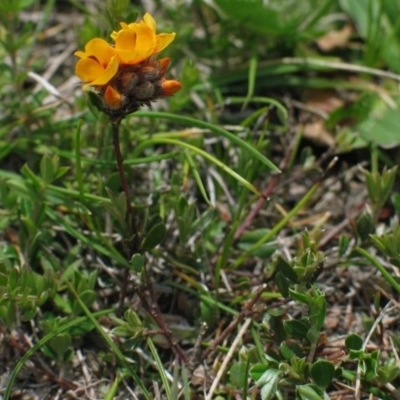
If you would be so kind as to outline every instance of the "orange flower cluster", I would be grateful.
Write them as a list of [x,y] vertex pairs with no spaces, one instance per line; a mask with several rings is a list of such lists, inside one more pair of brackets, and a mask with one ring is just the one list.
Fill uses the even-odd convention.
[[169,57],[157,60],[156,55],[169,45],[175,39],[175,33],[166,33],[156,34],[156,22],[150,14],[146,13],[141,21],[129,24],[121,23],[121,30],[112,32],[111,36],[115,45],[111,45],[102,38],[94,38],[87,43],[84,51],[74,52],[81,59],[77,62],[75,70],[76,74],[85,84],[83,88],[93,87],[99,99],[95,103],[100,109],[113,117],[122,117],[137,110],[141,106],[155,100],[160,97],[171,96],[181,88],[180,82],[175,80],[167,80],[165,77],[170,61]]

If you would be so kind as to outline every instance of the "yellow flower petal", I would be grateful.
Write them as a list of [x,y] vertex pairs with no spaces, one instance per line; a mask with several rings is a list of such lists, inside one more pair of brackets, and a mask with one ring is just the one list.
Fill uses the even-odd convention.
[[160,52],[170,44],[174,39],[176,35],[175,33],[162,33],[156,36],[156,43],[155,48],[153,54],[159,53]]
[[76,56],[80,58],[87,58],[87,56],[85,52],[81,51],[77,51],[73,54]]
[[150,13],[146,13],[141,21],[128,24],[121,22],[121,30],[112,32],[111,36],[115,42],[115,48],[123,63],[128,64],[133,64],[138,63],[153,55],[158,53],[168,46],[175,39],[175,33],[163,33],[156,35],[156,22]]
[[[123,22],[120,23],[122,29],[121,29],[118,31],[113,31],[110,35],[111,38],[115,41],[119,34],[123,31],[129,28],[129,25]],[[133,24],[135,24],[134,22]]]
[[118,70],[119,66],[119,58],[115,55],[110,61],[106,68],[101,75],[97,77],[97,79],[90,83],[94,86],[101,86],[107,84],[116,74]]
[[119,31],[115,42],[115,48],[116,52],[121,51],[131,51],[135,48],[136,44],[137,36],[135,31],[130,29],[125,29],[127,30],[123,30]]
[[84,82],[91,82],[104,72],[104,68],[95,60],[90,58],[83,58],[76,63],[75,70],[75,74]]
[[133,29],[126,29],[118,32],[115,43],[115,50],[121,59],[122,63],[127,64],[136,64],[144,60],[154,54],[154,50],[156,42],[155,34],[150,27],[143,23],[138,25]]
[[118,70],[119,65],[119,61],[118,57],[113,57],[110,62],[108,66],[104,69],[95,59],[89,58],[84,58],[78,61],[75,68],[75,74],[84,82],[88,84],[84,88],[90,85],[93,86],[101,86],[106,84],[114,77]]
[[111,58],[115,56],[115,51],[113,47],[109,43],[103,39],[99,38],[95,38],[86,43],[85,50],[88,57],[95,57],[105,68],[109,63]]
[[143,22],[133,22],[128,24],[121,22],[121,24],[122,30],[126,29],[130,29],[135,30],[137,26],[138,25]]
[[143,16],[143,20],[155,33],[156,29],[156,22],[150,13],[145,13],[144,18]]
[[103,97],[106,104],[111,108],[120,108],[122,104],[122,95],[115,89],[112,86],[108,85],[104,93]]

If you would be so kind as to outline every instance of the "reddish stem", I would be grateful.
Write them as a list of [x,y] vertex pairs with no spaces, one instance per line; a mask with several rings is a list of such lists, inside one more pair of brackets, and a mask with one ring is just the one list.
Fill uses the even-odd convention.
[[[132,250],[129,255],[127,250],[127,256],[129,257],[138,251],[138,246],[137,242],[138,234],[134,217],[133,209],[131,204],[131,200],[129,188],[127,181],[124,167],[123,162],[123,158],[120,146],[119,136],[120,130],[119,130],[121,119],[111,119],[113,142],[114,150],[116,158],[118,170],[122,187],[123,192],[125,193],[126,203],[127,220],[129,221],[131,230],[134,236],[132,246]],[[129,278],[129,270],[125,269],[122,287],[121,290],[120,302],[119,306],[122,309],[126,295],[128,286]]]

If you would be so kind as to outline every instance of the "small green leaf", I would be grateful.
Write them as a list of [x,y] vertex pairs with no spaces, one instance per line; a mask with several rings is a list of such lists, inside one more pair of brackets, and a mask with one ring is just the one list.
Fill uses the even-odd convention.
[[105,395],[104,400],[112,400],[116,398],[118,394],[118,390],[122,379],[120,374],[117,374],[117,375],[114,381],[110,387],[109,387],[107,392]]
[[310,373],[313,380],[317,385],[323,388],[327,388],[331,383],[334,377],[335,373],[335,368],[333,364],[327,361],[323,360],[318,360],[312,365]]
[[144,251],[148,251],[160,244],[166,235],[166,228],[165,224],[162,222],[158,224],[157,224],[151,228],[149,232],[147,234],[142,243],[141,248]]
[[304,293],[298,292],[300,291],[290,290],[290,297],[291,297],[297,301],[304,304],[310,304],[310,300],[308,295]]
[[41,160],[40,163],[40,174],[42,178],[45,183],[50,183],[53,179],[55,170],[52,158],[47,155],[44,155]]
[[298,283],[298,276],[293,268],[288,261],[283,258],[282,256],[278,256],[277,260],[276,261],[277,269],[289,280],[294,283]]
[[134,272],[139,273],[141,272],[144,266],[144,260],[142,255],[138,253],[135,254],[134,253],[131,259],[130,264],[131,265]]
[[357,218],[356,225],[356,230],[359,237],[362,241],[364,241],[368,239],[370,234],[371,234],[375,233],[376,227],[371,215],[369,213],[365,212],[364,212]]
[[13,268],[9,273],[8,278],[8,285],[9,289],[14,290],[19,286],[19,282],[18,284],[19,278],[19,273],[17,268]]
[[230,382],[234,387],[238,389],[242,389],[246,386],[246,382],[248,377],[248,368],[247,363],[240,361],[238,362],[233,363],[229,371],[230,375]]
[[362,349],[363,345],[363,340],[360,335],[355,334],[351,334],[346,337],[345,342],[346,349],[349,351],[351,350],[358,351]]
[[112,334],[121,337],[132,337],[133,335],[132,328],[131,330],[128,326],[124,325],[125,326],[119,326],[112,329]]
[[126,193],[122,192],[116,195],[107,187],[104,189],[106,190],[111,202],[109,203],[103,202],[102,204],[104,208],[108,210],[122,225],[125,221],[127,209],[125,194]]
[[280,351],[285,360],[286,360],[290,361],[295,354],[293,350],[287,345],[284,343],[282,343],[280,347]]
[[200,310],[201,320],[205,322],[208,326],[209,327],[214,327],[218,321],[219,316],[220,314],[218,309],[214,302],[207,301],[202,299],[200,303]]
[[286,298],[289,297],[289,287],[290,283],[289,282],[283,274],[279,271],[275,274],[274,279],[282,296]]
[[53,352],[55,353],[56,357],[56,359],[60,360],[62,359],[64,354],[67,350],[70,345],[71,345],[72,341],[70,334],[66,333],[61,333],[53,338],[49,341],[48,345]]
[[377,374],[379,358],[379,352],[378,350],[368,354],[368,357],[363,358],[364,368],[364,375],[367,380],[370,381],[376,378]]
[[[347,251],[349,247],[351,241],[349,236],[344,234],[341,234],[339,238],[338,249],[339,247],[338,253],[339,257],[343,257]],[[400,203],[399,204],[400,206]]]
[[322,392],[321,394],[318,389],[310,385],[302,385],[297,387],[296,392],[298,396],[299,400],[324,400],[324,396]]
[[389,382],[391,382],[398,378],[400,375],[400,369],[397,362],[396,358],[392,357],[394,358],[390,358],[383,363],[379,368],[377,372],[379,382],[384,385],[385,384]]
[[55,176],[54,175],[54,179],[58,179],[65,175],[70,169],[70,167],[64,166],[60,167],[59,167]]
[[281,371],[276,369],[268,369],[256,382],[257,386],[261,386],[261,400],[269,400],[273,399],[277,392],[279,379],[281,375]]
[[[358,124],[356,128],[361,138],[385,148],[392,148],[399,145],[400,139],[396,129],[400,122],[400,116],[398,111],[400,103],[399,98],[393,98],[395,105],[389,104],[379,96],[375,94],[375,98],[370,109],[367,114],[367,117]],[[373,5],[376,2],[372,2]]]
[[[42,185],[42,184],[39,178],[30,168],[26,163],[21,169],[21,171],[22,175],[26,177],[32,185],[34,189],[38,191],[41,189]],[[11,182],[15,182],[13,181],[8,181]]]
[[303,321],[297,320],[288,320],[283,323],[285,331],[291,336],[294,338],[299,339],[305,339],[309,330],[309,326]]
[[142,328],[142,321],[133,309],[128,309],[124,314],[126,321],[130,327],[141,328]]
[[314,326],[311,326],[307,333],[306,337],[309,341],[311,343],[317,343],[319,338],[320,330],[320,328],[313,325]]
[[253,380],[258,381],[269,368],[269,366],[265,364],[256,364],[252,366],[249,371],[249,374]]
[[[95,300],[96,300],[97,296],[96,292],[92,290],[86,290],[79,293],[79,297],[86,306],[90,307]],[[82,309],[78,303],[74,303],[73,308],[73,312],[76,313],[81,313]]]

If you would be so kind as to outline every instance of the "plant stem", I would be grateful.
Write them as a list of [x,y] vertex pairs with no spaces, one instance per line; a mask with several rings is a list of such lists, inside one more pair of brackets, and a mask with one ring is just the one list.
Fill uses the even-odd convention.
[[187,364],[188,361],[186,355],[179,345],[165,321],[155,298],[152,285],[149,282],[147,285],[147,290],[143,290],[143,286],[136,288],[136,292],[140,299],[142,304],[146,310],[150,315],[159,327],[161,332],[167,341],[170,347],[174,353],[180,363]]
[[[133,210],[130,199],[130,193],[125,172],[119,138],[121,118],[111,118],[114,151],[115,155],[122,188],[126,198],[126,213],[132,235],[130,243],[130,248],[125,251],[129,259],[134,254],[140,252],[139,243],[139,236]],[[156,298],[153,292],[153,288],[147,275],[146,269],[143,269],[143,275],[144,281],[141,286],[136,289],[137,293],[140,298],[143,305],[156,322],[165,337],[181,363],[187,363],[186,355],[175,340],[164,319],[157,303]],[[127,291],[129,280],[129,269],[125,268],[123,282],[121,290],[119,308],[122,310]],[[146,294],[146,289],[151,298],[149,303]]]
[[129,188],[127,182],[126,176],[123,163],[123,157],[121,151],[119,137],[119,130],[121,119],[113,120],[111,120],[112,128],[113,142],[114,150],[116,158],[118,170],[123,190],[125,194],[126,200],[126,207],[128,216],[133,219],[133,210],[131,205]]
[[[127,181],[123,162],[123,158],[120,146],[119,136],[120,130],[119,130],[121,119],[111,119],[113,142],[114,150],[116,158],[118,170],[123,192],[125,193],[126,203],[126,210],[127,218],[133,237],[131,245],[131,249],[126,251],[128,259],[129,258],[138,251],[138,233],[134,216],[133,207],[132,209],[129,187]],[[121,290],[120,301],[120,309],[122,309],[126,295],[129,279],[129,269],[126,268],[124,272],[123,282]]]

